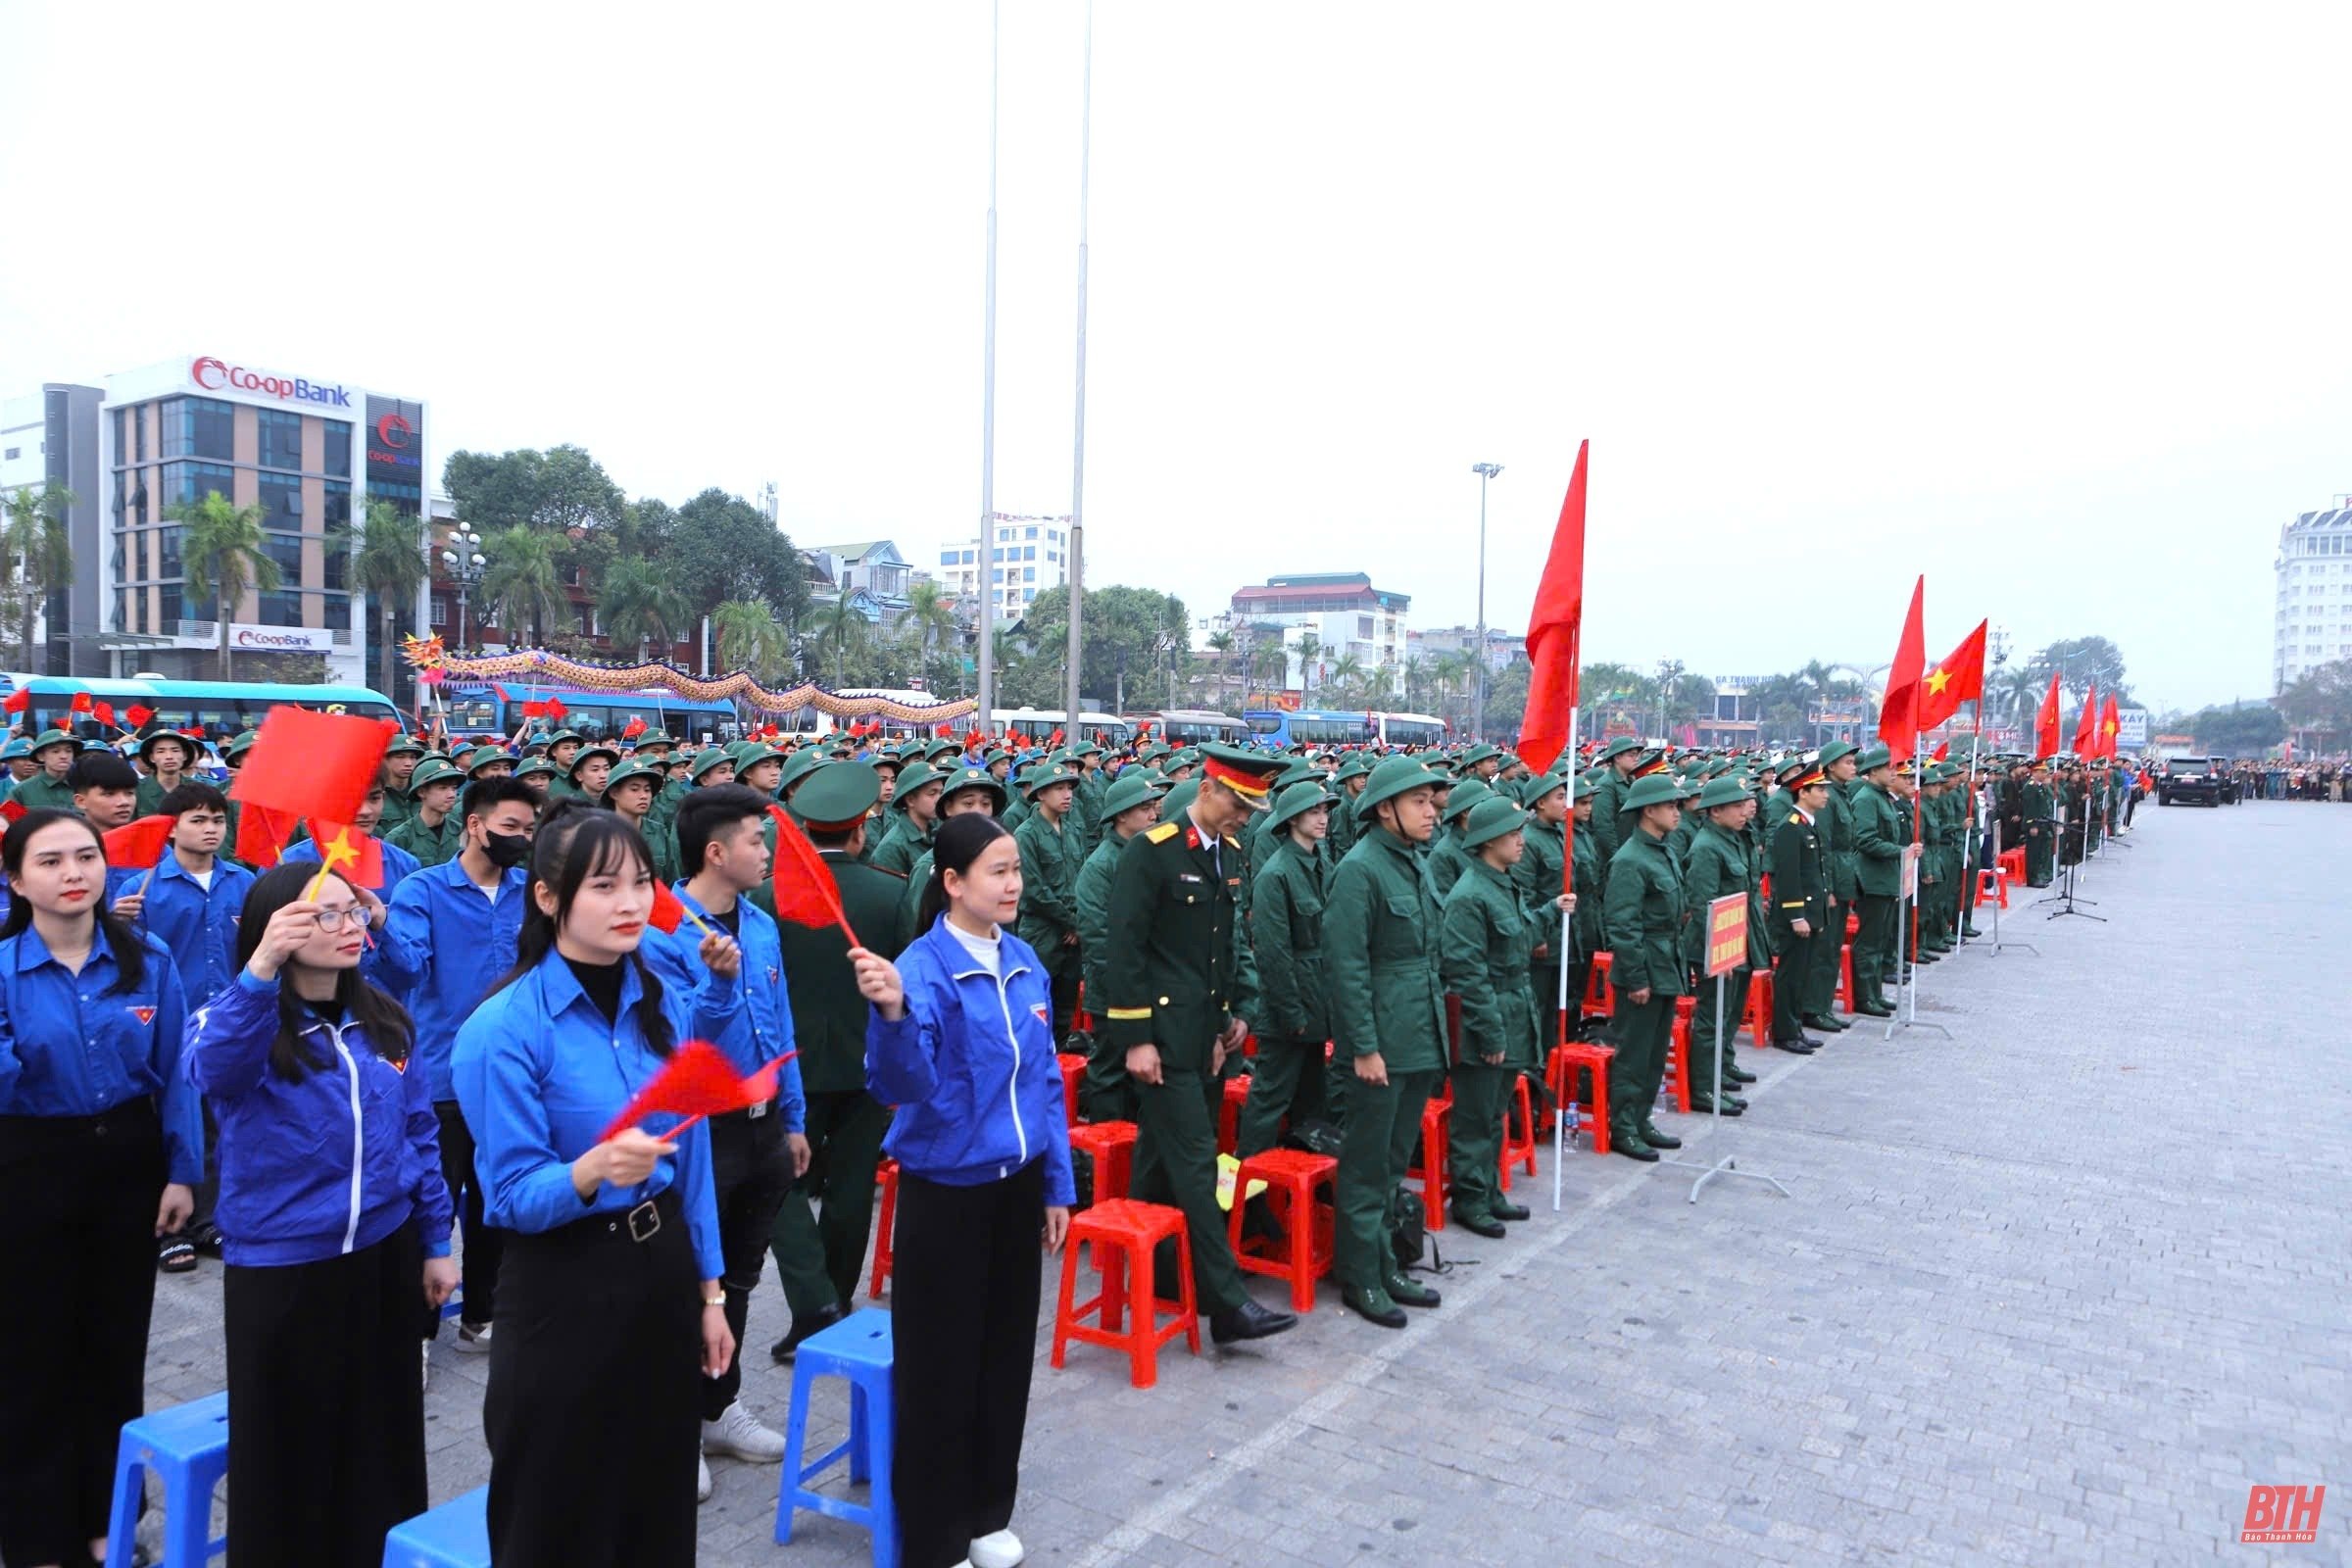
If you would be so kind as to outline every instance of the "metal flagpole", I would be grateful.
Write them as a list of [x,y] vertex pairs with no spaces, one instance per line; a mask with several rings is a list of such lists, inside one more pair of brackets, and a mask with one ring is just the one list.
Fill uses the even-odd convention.
[[[1992,798],[1984,802],[1985,830],[1984,835],[1992,850],[1991,859],[1997,878],[2002,874],[1999,870],[2002,848],[1996,789]],[[2002,936],[2002,900],[1996,896],[1992,906],[1991,943],[1988,952],[1994,956],[2012,948],[2039,955],[2036,947],[2027,943],[2004,943]],[[1977,700],[1977,733],[1972,745],[1972,778],[1976,773],[1982,734],[1983,700],[1981,696]],[[1972,870],[1968,896],[1972,909],[1976,894],[1974,877],[1978,874]],[[1972,787],[1972,823],[1975,819],[1976,803]]]
[[1083,490],[1085,442],[1088,278],[1088,202],[1091,168],[1091,90],[1093,3],[1089,0],[1086,16],[1085,52],[1082,81],[1082,121],[1077,288],[1076,370],[1071,520],[1068,537],[1067,731],[1073,747],[1081,739],[1084,526]]
[[996,368],[998,122],[1000,88],[1001,2],[992,6],[991,122],[984,302],[984,376],[982,490],[975,586],[978,595],[976,683],[978,728],[985,734],[993,732],[995,678],[993,655],[994,608],[997,591],[995,564],[994,441]]
[[1898,903],[1898,953],[1897,973],[1901,991],[1895,1009],[1887,1021],[1883,1038],[1890,1040],[1898,1027],[1931,1029],[1951,1038],[1950,1028],[1932,1021],[1923,1022],[1917,1018],[1917,920],[1920,890],[1924,887],[1924,801],[1917,789],[1919,759],[1924,755],[1924,734],[1915,730],[1913,814],[1914,826],[1913,848],[1921,852],[1907,865],[1908,898]]
[[[1553,1208],[1556,1213],[1561,1207],[1568,1122],[1575,1084],[1574,1071],[1563,1066],[1558,1100],[1555,1105],[1555,1129]],[[1566,788],[1568,808],[1564,836],[1564,891],[1573,892],[1574,807],[1577,770],[1578,710],[1572,705],[1565,752],[1569,760]],[[1560,957],[1557,991],[1558,1046],[1565,1047],[1574,1033],[1570,1025],[1568,987],[1573,911],[1562,910]],[[1581,1014],[1581,996],[1575,1003]]]

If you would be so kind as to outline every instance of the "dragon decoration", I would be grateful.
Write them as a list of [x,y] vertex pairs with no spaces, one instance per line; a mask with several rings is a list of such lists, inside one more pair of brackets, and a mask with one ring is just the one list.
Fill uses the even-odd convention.
[[436,686],[447,679],[542,681],[613,694],[662,687],[693,701],[732,701],[776,715],[811,707],[837,719],[885,719],[908,725],[940,724],[976,713],[977,702],[967,699],[932,704],[913,704],[886,698],[838,696],[811,682],[780,690],[763,688],[746,669],[709,678],[696,677],[664,662],[611,665],[582,662],[543,650],[527,650],[496,656],[458,657],[448,654],[440,637],[405,637],[402,652],[423,685]]

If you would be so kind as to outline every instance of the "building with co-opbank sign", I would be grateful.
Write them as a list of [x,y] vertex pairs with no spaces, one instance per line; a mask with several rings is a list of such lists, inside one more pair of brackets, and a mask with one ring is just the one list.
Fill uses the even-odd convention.
[[[365,594],[350,573],[350,549],[337,535],[376,500],[418,514],[430,472],[425,404],[368,390],[321,366],[259,364],[220,354],[197,353],[107,377],[103,400],[95,409],[98,493],[88,540],[75,539],[76,562],[96,564],[96,635],[74,628],[75,672],[124,674],[143,669],[170,678],[209,678],[217,673],[220,621],[225,615],[234,652],[323,655],[330,682],[367,683],[370,622]],[[222,608],[187,582],[181,551],[183,528],[167,514],[215,490],[238,507],[259,506],[265,552],[278,566],[280,585]]]

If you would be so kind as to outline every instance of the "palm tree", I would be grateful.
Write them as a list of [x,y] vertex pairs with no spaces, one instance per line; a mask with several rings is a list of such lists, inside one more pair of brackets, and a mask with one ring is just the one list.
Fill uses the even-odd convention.
[[898,627],[902,636],[910,636],[917,648],[918,669],[926,666],[935,640],[943,648],[958,631],[955,612],[941,585],[935,580],[926,578],[913,583],[906,593],[907,602]]
[[613,562],[606,573],[598,604],[607,633],[615,646],[635,642],[641,663],[648,658],[648,644],[661,643],[665,656],[692,615],[684,595],[654,563],[642,557],[624,557]]
[[1235,646],[1236,640],[1231,630],[1220,630],[1209,635],[1204,641],[1206,647],[1216,656],[1214,668],[1215,682],[1219,692],[1221,707],[1223,698],[1225,661]]
[[1334,662],[1327,672],[1327,680],[1338,689],[1349,706],[1362,706],[1362,687],[1366,672],[1362,662],[1352,653],[1346,653]]
[[20,587],[23,595],[22,613],[21,662],[27,672],[33,668],[34,626],[42,599],[73,581],[74,562],[67,520],[68,510],[79,500],[72,490],[51,479],[39,490],[21,486],[5,500],[6,525],[0,532],[0,552],[20,565]]
[[1300,637],[1297,646],[1301,665],[1302,694],[1312,695],[1315,680],[1314,663],[1325,650],[1318,636],[1310,632]]
[[183,527],[182,556],[186,595],[197,600],[210,599],[216,607],[220,679],[231,679],[230,626],[249,588],[258,594],[276,591],[282,579],[278,564],[265,552],[261,505],[238,508],[215,489],[196,502],[178,504],[167,510],[166,516]]
[[1423,711],[1422,691],[1429,682],[1430,672],[1429,662],[1419,654],[1407,655],[1402,666],[1402,685],[1406,707],[1413,711]]
[[818,646],[830,652],[834,664],[836,688],[843,684],[846,657],[850,650],[863,646],[870,632],[870,623],[845,591],[817,611],[817,637]]
[[353,578],[368,596],[380,618],[381,691],[392,694],[396,672],[396,613],[401,607],[412,603],[427,575],[420,519],[384,501],[373,501],[358,526],[345,525],[329,534],[329,548],[350,553]]
[[771,675],[784,662],[789,643],[788,634],[765,603],[752,600],[728,600],[717,605],[710,615],[716,641],[718,661],[726,669],[747,669],[758,679]]
[[544,646],[544,624],[564,617],[570,607],[555,558],[551,535],[518,523],[494,536],[485,547],[488,563],[479,594],[486,611],[510,638],[527,625],[533,645]]

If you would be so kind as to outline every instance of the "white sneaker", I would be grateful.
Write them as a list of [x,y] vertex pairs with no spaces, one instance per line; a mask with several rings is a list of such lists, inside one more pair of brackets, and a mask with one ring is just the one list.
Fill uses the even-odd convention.
[[974,1568],[1015,1568],[1024,1561],[1025,1550],[1018,1537],[1006,1528],[970,1542],[967,1562]]
[[455,1348],[462,1353],[482,1354],[490,1350],[494,1324],[489,1323],[475,1324],[461,1322],[455,1337]]
[[785,1440],[782,1435],[762,1425],[737,1400],[729,1405],[716,1420],[703,1424],[703,1444],[705,1450],[762,1464],[780,1462],[785,1452]]
[[706,1459],[698,1454],[697,1503],[707,1502],[712,1494],[713,1489],[712,1476]]

